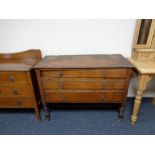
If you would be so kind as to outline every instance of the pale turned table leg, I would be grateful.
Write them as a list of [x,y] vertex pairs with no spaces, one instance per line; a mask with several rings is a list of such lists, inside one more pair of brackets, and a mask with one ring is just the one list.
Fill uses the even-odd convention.
[[135,124],[137,120],[137,117],[139,110],[142,98],[143,92],[146,88],[147,84],[150,79],[150,76],[149,75],[145,75],[139,74],[138,77],[138,83],[137,87],[136,96],[134,101],[134,105],[133,112],[131,118],[131,124]]

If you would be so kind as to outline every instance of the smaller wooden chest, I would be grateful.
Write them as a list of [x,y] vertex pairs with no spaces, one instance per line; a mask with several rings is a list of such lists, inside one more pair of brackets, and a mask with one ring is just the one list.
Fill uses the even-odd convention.
[[37,85],[35,72],[32,68],[32,66],[38,62],[41,58],[41,54],[40,50],[28,50],[28,51],[6,54],[0,54],[0,108],[32,108],[35,110],[36,118],[40,121],[40,117],[38,109],[38,104],[40,100],[39,90]]

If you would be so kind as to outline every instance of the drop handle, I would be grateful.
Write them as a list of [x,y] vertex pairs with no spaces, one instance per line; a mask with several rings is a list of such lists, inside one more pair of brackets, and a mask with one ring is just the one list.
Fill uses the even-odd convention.
[[60,70],[59,77],[63,77],[64,74],[62,70],[61,72]]
[[103,70],[102,73],[103,80],[105,78],[107,74],[107,70]]
[[61,95],[61,100],[64,101],[65,100],[65,96],[63,95]]
[[104,88],[105,90],[105,87],[106,83],[104,81],[101,85],[103,90]]
[[13,91],[12,89],[12,93],[15,95],[18,95],[18,91],[14,89]]
[[65,89],[64,83],[61,83],[61,89]]
[[21,106],[22,104],[23,103],[19,100],[17,100],[16,103],[17,106]]
[[13,76],[9,76],[8,80],[11,82],[15,82],[15,80]]
[[101,98],[105,98],[105,95],[101,95]]

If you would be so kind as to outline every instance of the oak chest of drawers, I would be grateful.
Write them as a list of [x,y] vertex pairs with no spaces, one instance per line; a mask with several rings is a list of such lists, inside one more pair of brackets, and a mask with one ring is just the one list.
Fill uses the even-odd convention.
[[120,108],[120,117],[123,117],[123,113],[127,95],[129,83],[132,72],[132,65],[125,58],[120,55],[69,55],[63,56],[48,56],[44,57],[41,61],[34,66],[36,72],[43,105],[46,113],[46,118],[48,121],[49,117],[49,110],[47,107],[47,103],[105,103],[109,103],[117,104]]
[[38,104],[40,99],[39,90],[37,86],[36,78],[34,70],[33,71],[32,66],[38,62],[41,58],[41,54],[40,50],[29,50],[27,51],[9,54],[0,54],[0,108],[32,108],[35,110],[36,118],[40,121],[40,117],[38,109]]

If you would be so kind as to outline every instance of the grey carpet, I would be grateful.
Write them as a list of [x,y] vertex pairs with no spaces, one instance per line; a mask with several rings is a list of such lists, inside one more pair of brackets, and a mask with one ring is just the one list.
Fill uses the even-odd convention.
[[78,108],[70,109],[56,108],[51,111],[51,119],[48,123],[44,121],[44,113],[41,109],[42,121],[40,122],[36,121],[34,115],[33,110],[8,110],[0,109],[0,134],[3,135],[42,135],[46,134],[53,135],[147,135],[147,134],[151,135],[155,135],[155,106],[151,102],[152,99],[148,98],[143,99],[142,105],[140,109],[138,121],[136,125],[134,126],[130,124],[130,115],[132,110],[133,104],[133,98],[129,98],[127,102],[125,113],[125,118],[123,122],[118,122],[118,113],[116,109],[107,108],[95,109],[91,109],[83,108],[85,109]]

